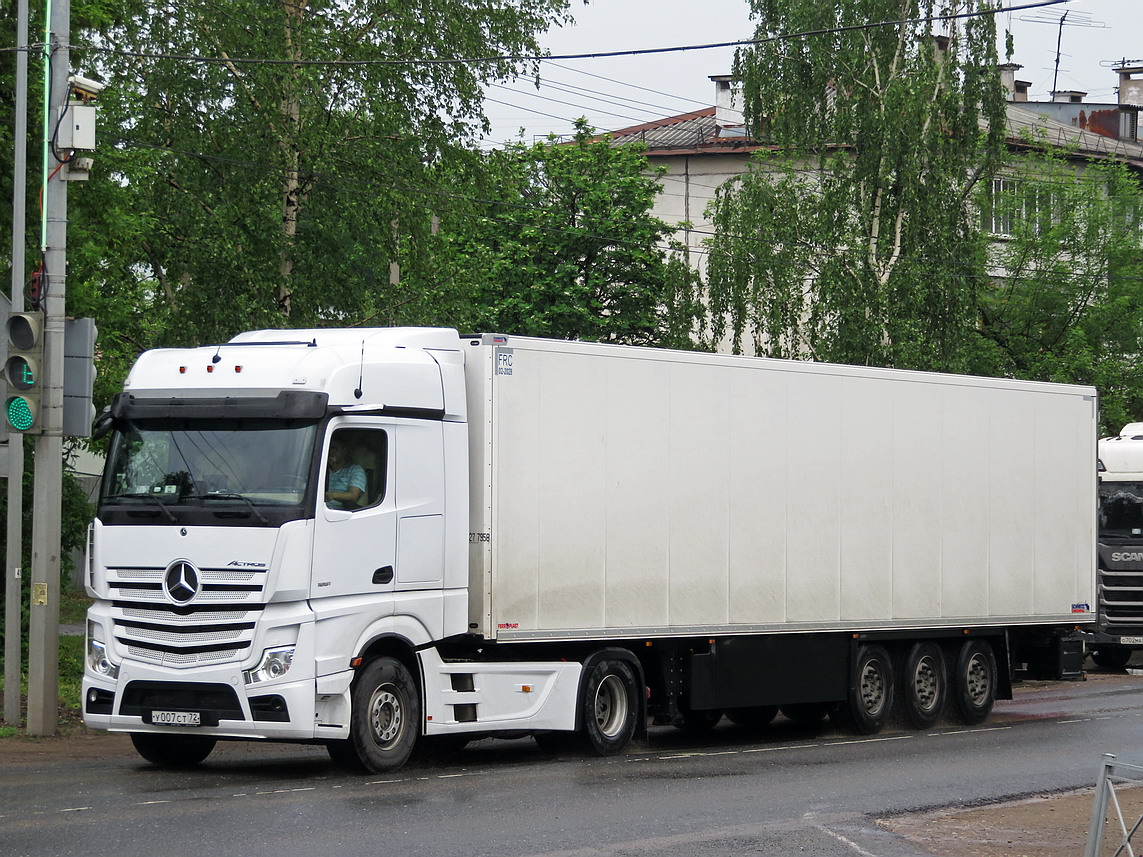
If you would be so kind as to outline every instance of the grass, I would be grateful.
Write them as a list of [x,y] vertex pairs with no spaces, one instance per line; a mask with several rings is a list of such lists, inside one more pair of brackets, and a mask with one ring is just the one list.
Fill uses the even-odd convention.
[[[59,716],[58,725],[59,735],[73,734],[83,729],[81,704],[85,638],[82,634],[61,634],[59,640],[58,696]],[[60,596],[60,624],[83,627],[87,608],[92,600],[83,592],[66,587]],[[25,735],[25,726],[0,725],[0,739],[20,737]],[[26,665],[21,677],[21,695],[25,700],[27,695]],[[3,658],[0,656],[0,696],[4,688]]]

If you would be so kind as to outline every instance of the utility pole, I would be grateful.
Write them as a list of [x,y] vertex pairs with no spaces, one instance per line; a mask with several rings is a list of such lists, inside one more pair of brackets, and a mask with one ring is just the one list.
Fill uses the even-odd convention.
[[51,0],[47,43],[50,48],[50,90],[47,94],[45,122],[43,254],[41,305],[44,321],[43,433],[36,437],[34,511],[32,537],[27,733],[44,736],[55,734],[58,718],[58,674],[62,464],[62,422],[64,351],[63,345],[66,284],[67,195],[67,165],[60,161],[54,137],[61,124],[59,111],[68,109],[69,83],[70,0]]
[[[15,432],[7,434],[7,510],[5,572],[4,721],[14,726],[20,721],[22,648],[21,605],[22,528],[23,510],[22,480],[24,461],[23,436]],[[17,0],[17,36],[12,238],[11,311],[22,311],[26,272],[25,255],[25,215],[27,162],[27,113],[29,0]]]

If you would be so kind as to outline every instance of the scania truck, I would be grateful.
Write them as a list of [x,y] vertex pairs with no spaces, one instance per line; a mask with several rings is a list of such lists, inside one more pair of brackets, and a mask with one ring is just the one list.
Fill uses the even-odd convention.
[[759,727],[781,712],[795,720],[831,716],[859,733],[876,733],[893,714],[920,730],[947,716],[978,724],[1024,669],[1066,678],[1083,675],[1076,631],[1095,622],[1096,392],[1083,387],[428,329],[317,329],[248,332],[222,345],[144,352],[101,423],[112,437],[85,569],[90,596],[83,706],[87,726],[129,733],[139,754],[158,765],[192,765],[204,760],[220,738],[324,743],[335,760],[376,772],[398,769],[420,743],[457,746],[476,737],[533,735],[543,747],[575,745],[594,754],[618,754],[651,723],[703,729],[722,719]]
[[1098,483],[1099,509],[1098,532],[1098,628],[1090,637],[1091,656],[1097,665],[1113,669],[1121,669],[1127,666],[1135,650],[1143,648],[1143,422],[1125,425],[1119,435],[1101,439],[1098,443]]

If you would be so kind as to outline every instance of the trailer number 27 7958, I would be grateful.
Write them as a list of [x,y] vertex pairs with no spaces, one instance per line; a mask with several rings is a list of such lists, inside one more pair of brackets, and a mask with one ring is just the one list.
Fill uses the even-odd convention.
[[483,543],[491,543],[491,533],[469,533],[469,540],[470,544]]

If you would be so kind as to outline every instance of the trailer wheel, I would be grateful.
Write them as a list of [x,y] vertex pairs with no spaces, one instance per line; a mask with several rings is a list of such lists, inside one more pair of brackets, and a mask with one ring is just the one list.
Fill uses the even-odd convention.
[[860,734],[875,734],[881,730],[892,713],[894,694],[894,671],[888,652],[880,645],[861,645],[858,651],[855,663],[850,696],[837,712],[844,725]]
[[1126,668],[1134,652],[1130,647],[1111,645],[1097,647],[1091,651],[1092,661],[1098,666],[1105,669],[1121,670]]
[[177,735],[153,733],[131,733],[130,737],[137,752],[147,761],[157,766],[169,768],[187,768],[197,766],[211,753],[217,742],[213,737],[197,735]]
[[[370,662],[359,675],[352,691],[350,742],[360,764],[367,772],[378,773],[397,770],[404,765],[412,753],[418,737],[420,720],[420,701],[416,685],[407,668],[395,658],[383,657]],[[337,759],[340,753],[329,743],[331,757]]]
[[829,708],[826,703],[799,703],[781,706],[781,712],[786,718],[799,725],[811,725],[819,723],[828,716]]
[[778,713],[778,706],[755,706],[751,707],[728,709],[726,713],[727,718],[735,725],[749,729],[762,729],[771,723]]
[[582,734],[589,751],[601,756],[618,754],[623,751],[634,737],[640,710],[639,690],[634,671],[626,661],[612,658],[603,658],[594,664],[587,675],[581,698]]
[[959,716],[966,723],[972,725],[983,722],[991,712],[996,697],[997,685],[997,665],[991,645],[986,640],[969,640],[963,644],[957,658],[954,675],[954,699]]
[[941,648],[933,643],[918,642],[912,646],[905,661],[902,674],[902,686],[905,715],[910,724],[919,730],[932,727],[940,717],[947,694],[948,677],[946,664]]

